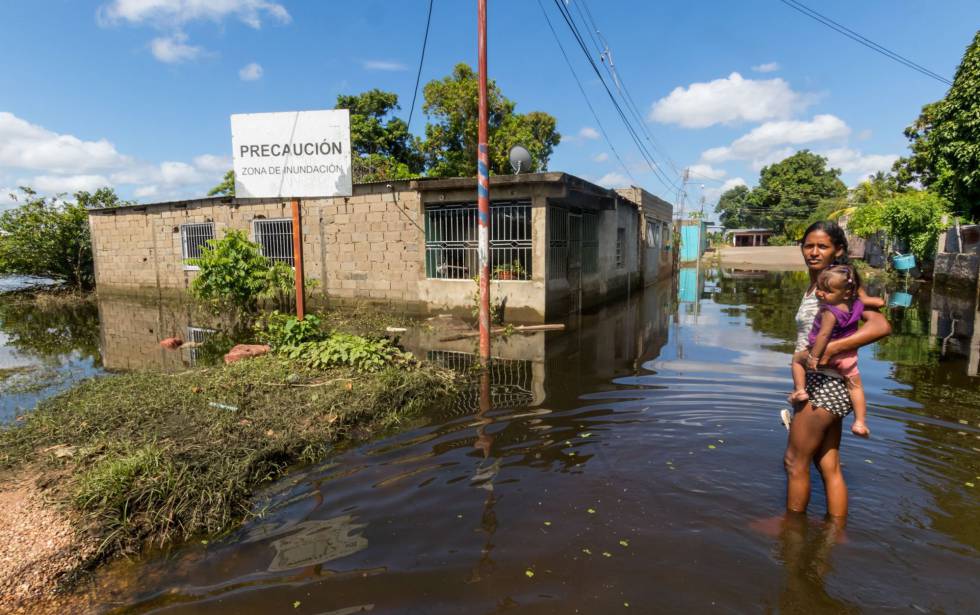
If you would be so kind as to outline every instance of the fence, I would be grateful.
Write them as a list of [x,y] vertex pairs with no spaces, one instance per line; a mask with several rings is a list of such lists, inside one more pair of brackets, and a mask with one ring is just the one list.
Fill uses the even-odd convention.
[[[477,208],[475,204],[443,206],[427,206],[425,211],[426,277],[441,279],[468,279],[479,275]],[[526,280],[532,277],[532,240],[531,207],[529,202],[491,203],[490,232],[490,266],[493,278],[501,280]]]

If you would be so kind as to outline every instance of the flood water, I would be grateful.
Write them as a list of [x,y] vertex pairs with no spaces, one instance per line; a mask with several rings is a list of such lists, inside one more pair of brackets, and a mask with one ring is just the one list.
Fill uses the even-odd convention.
[[[979,331],[975,299],[914,290],[912,308],[892,308],[893,338],[861,351],[860,364],[869,402],[870,440],[852,437],[848,418],[841,452],[852,505],[847,527],[842,533],[821,522],[826,503],[816,474],[808,521],[780,524],[784,493],[782,458],[787,436],[777,416],[790,385],[788,357],[794,335],[793,315],[807,283],[806,274],[683,270],[677,282],[649,288],[638,296],[569,321],[567,331],[521,337],[494,346],[498,358],[490,376],[449,407],[434,409],[413,426],[393,436],[340,450],[330,462],[298,471],[261,493],[255,504],[264,516],[219,540],[109,566],[86,590],[103,609],[137,613],[416,613],[807,612],[973,612],[980,599],[980,373],[977,368]],[[100,339],[106,367],[174,360],[151,346],[163,331],[193,324],[154,308],[140,309],[103,303]],[[472,364],[471,342],[437,345],[414,339],[415,351],[452,368]],[[126,314],[125,324],[107,314]]]

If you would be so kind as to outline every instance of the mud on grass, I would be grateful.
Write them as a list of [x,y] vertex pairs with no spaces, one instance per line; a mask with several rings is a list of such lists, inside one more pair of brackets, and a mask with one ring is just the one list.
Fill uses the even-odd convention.
[[416,370],[392,369],[373,374],[360,374],[344,369],[317,373],[271,355],[223,367],[195,370],[178,374],[134,373],[90,380],[40,404],[21,426],[0,431],[0,469],[7,470],[33,462],[52,474],[67,477],[51,488],[55,500],[83,520],[83,529],[98,545],[93,561],[195,536],[218,534],[249,515],[251,495],[257,487],[281,476],[291,464],[323,460],[334,443],[350,437],[354,430],[386,428],[449,396],[453,389],[452,373],[429,366]]

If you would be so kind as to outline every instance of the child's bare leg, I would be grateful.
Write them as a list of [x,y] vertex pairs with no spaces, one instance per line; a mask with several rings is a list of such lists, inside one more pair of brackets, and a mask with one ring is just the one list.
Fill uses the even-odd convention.
[[789,397],[791,403],[803,402],[809,399],[805,389],[806,371],[804,364],[795,359],[792,364],[793,391]]
[[847,386],[854,411],[854,415],[855,419],[851,429],[852,433],[861,437],[869,437],[870,433],[865,421],[867,408],[865,395],[859,374],[847,379]]

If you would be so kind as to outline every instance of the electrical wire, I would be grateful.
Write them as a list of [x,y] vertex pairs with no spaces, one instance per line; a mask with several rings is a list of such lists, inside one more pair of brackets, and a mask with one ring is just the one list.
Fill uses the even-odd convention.
[[635,128],[629,120],[591,56],[583,38],[567,8],[561,0],[555,0],[555,4],[589,63],[606,92],[624,125],[648,166],[660,182],[669,189],[677,191],[683,190],[667,176],[656,162],[654,158],[645,147],[639,137]]
[[795,0],[779,0],[784,4],[870,49],[924,75],[948,85],[952,86],[952,81],[928,69],[897,53],[892,51],[814,10]]
[[415,85],[413,92],[413,98],[407,122],[407,132],[410,132],[410,128],[416,104],[419,85],[427,44],[427,40],[429,34],[434,0],[429,0],[425,32],[420,57]]
[[563,46],[541,1],[537,0],[539,7],[569,69],[587,105],[595,120],[604,139],[625,172],[630,178],[632,182],[638,183],[629,170],[612,143],[587,95],[583,86]]

